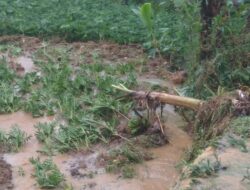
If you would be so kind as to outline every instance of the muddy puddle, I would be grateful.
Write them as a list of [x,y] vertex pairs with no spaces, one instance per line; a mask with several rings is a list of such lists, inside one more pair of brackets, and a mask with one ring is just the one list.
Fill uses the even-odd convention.
[[[165,130],[170,139],[170,143],[159,148],[155,148],[150,150],[153,154],[155,158],[152,160],[136,166],[137,176],[132,179],[123,179],[117,175],[107,174],[104,168],[97,167],[95,164],[98,160],[98,155],[107,149],[107,145],[95,147],[92,152],[87,154],[83,153],[57,155],[52,158],[63,173],[68,184],[72,186],[75,190],[89,189],[104,190],[129,190],[133,189],[138,190],[152,190],[156,189],[161,190],[165,190],[170,188],[178,177],[178,173],[175,167],[180,160],[183,153],[191,144],[191,138],[178,127],[184,124],[181,117],[173,111],[175,110],[171,105],[164,108],[165,122]],[[27,133],[32,136],[28,143],[17,153],[9,153],[4,155],[4,159],[12,166],[13,186],[14,190],[26,189],[33,190],[39,189],[34,179],[31,174],[34,173],[33,168],[28,159],[32,157],[36,158],[39,155],[42,159],[46,157],[38,154],[37,150],[41,149],[41,146],[36,139],[34,134],[35,130],[33,126],[39,122],[50,122],[55,119],[52,117],[34,118],[30,115],[22,112],[18,112],[12,114],[0,115],[0,128],[6,131],[10,129],[12,125],[17,124]],[[73,173],[76,168],[82,175],[77,175]],[[20,175],[21,170],[24,175]],[[90,173],[94,175],[89,176]]]

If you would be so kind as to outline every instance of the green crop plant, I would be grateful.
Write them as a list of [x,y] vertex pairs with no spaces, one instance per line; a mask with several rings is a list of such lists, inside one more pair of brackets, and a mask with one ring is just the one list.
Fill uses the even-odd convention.
[[152,51],[151,52],[152,56],[155,57],[155,54],[158,53],[159,53],[159,43],[156,37],[155,22],[153,10],[152,5],[151,3],[145,3],[138,9],[140,10],[134,9],[133,10],[141,19],[143,23],[147,30],[150,41],[147,45],[146,44],[147,48],[154,48],[150,50]]
[[188,164],[187,167],[189,171],[188,170],[188,174],[184,174],[189,176],[184,176],[183,176],[184,178],[190,176],[191,177],[198,178],[196,177],[201,177],[205,178],[205,177],[217,175],[215,174],[222,168],[220,160],[215,156],[215,161],[213,162],[208,159],[202,160],[200,163],[196,164]]
[[39,123],[34,126],[37,130],[35,134],[37,139],[40,141],[38,142],[46,142],[46,140],[52,137],[54,133],[55,125],[56,127],[55,123]]
[[0,130],[0,145],[3,150],[7,152],[18,152],[21,147],[24,146],[31,137],[32,136],[30,136],[19,128],[18,125],[13,125],[8,133]]
[[[97,63],[89,64],[80,64],[77,68],[70,66],[70,53],[66,47],[58,48],[52,48],[50,44],[43,43],[43,47],[34,52],[33,59],[39,73],[28,73],[23,76],[16,76],[12,70],[5,65],[1,65],[2,76],[2,87],[6,87],[6,95],[2,94],[3,99],[7,104],[1,107],[3,113],[16,111],[20,109],[32,114],[34,117],[38,117],[57,114],[65,120],[66,125],[57,125],[50,128],[49,124],[40,124],[36,125],[36,138],[44,145],[40,151],[45,154],[51,155],[57,152],[66,152],[72,150],[79,150],[83,146],[88,146],[99,141],[107,142],[108,139],[117,133],[115,128],[118,124],[119,118],[127,114],[132,104],[127,100],[118,101],[114,98],[124,94],[110,86],[115,83],[122,83],[129,87],[136,86],[135,66],[131,63],[128,65],[121,63],[113,65]],[[5,101],[12,98],[16,101]],[[14,95],[9,95],[11,91]]]
[[0,99],[0,113],[7,113],[14,112],[20,109],[20,96],[18,92],[18,89],[15,89],[13,85],[12,87],[10,84],[2,82],[0,82],[0,92],[1,90]]
[[64,176],[63,175],[55,164],[53,163],[51,159],[48,159],[42,162],[39,158],[33,159],[35,158],[31,158],[30,161],[31,162],[35,169],[35,173],[33,176],[35,177],[38,184],[40,188],[44,188],[51,189],[58,187],[64,180]]
[[10,150],[13,151],[17,151],[32,137],[28,135],[17,126],[19,125],[16,125],[12,126],[12,127],[10,131],[7,135],[8,136],[7,139],[7,144]]
[[6,82],[4,83],[9,83],[13,82],[15,75],[14,71],[12,70],[8,67],[6,59],[2,58],[2,60],[0,57],[0,79],[1,83]]

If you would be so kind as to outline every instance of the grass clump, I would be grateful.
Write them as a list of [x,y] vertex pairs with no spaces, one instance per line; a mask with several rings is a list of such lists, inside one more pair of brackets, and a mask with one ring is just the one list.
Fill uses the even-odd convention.
[[27,141],[32,137],[28,135],[23,131],[16,125],[14,125],[8,133],[6,133],[2,131],[0,131],[0,145],[3,149],[4,151],[11,152],[15,152],[19,151],[20,148],[27,143]]
[[51,189],[58,187],[60,183],[64,181],[64,177],[63,175],[58,168],[52,161],[53,160],[48,159],[42,162],[39,158],[33,159],[35,158],[31,158],[30,161],[34,167],[35,169],[35,173],[33,176],[35,177],[38,184],[40,188],[44,188]]

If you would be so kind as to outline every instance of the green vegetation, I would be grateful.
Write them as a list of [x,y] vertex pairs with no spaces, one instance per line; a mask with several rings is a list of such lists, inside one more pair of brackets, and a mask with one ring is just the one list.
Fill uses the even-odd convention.
[[203,160],[201,161],[197,164],[188,164],[187,166],[188,172],[188,176],[182,176],[185,177],[192,177],[197,178],[201,177],[203,178],[208,177],[212,175],[215,175],[221,168],[222,170],[221,164],[217,157],[215,155],[215,161],[213,162],[208,159]]
[[130,144],[125,144],[117,149],[111,150],[109,154],[106,158],[107,164],[106,169],[108,172],[117,173],[121,173],[124,178],[131,178],[135,176],[136,174],[135,170],[133,165],[139,163],[143,162],[144,160],[148,160],[152,159],[152,155],[149,154],[149,153],[142,149],[134,146]]
[[[18,34],[46,36],[55,36],[57,35],[65,38],[69,40],[92,40],[109,39],[124,43],[125,42],[143,42],[147,34],[144,31],[144,27],[134,14],[129,6],[123,5],[118,1],[114,0],[96,1],[94,2],[90,0],[77,1],[67,0],[63,1],[57,0],[52,1],[48,0],[42,1],[35,0],[27,1],[1,1],[0,6],[2,7],[0,13],[1,17],[0,24],[1,25],[0,34]],[[158,22],[164,24],[159,18]]]
[[246,117],[239,117],[235,119],[230,123],[230,127],[234,134],[238,135],[244,138],[250,138],[250,117],[248,116]]
[[248,152],[245,140],[240,137],[232,136],[234,135],[229,135],[228,137],[228,141],[231,146],[239,148],[242,152]]
[[0,145],[3,150],[7,152],[17,152],[22,146],[26,144],[26,142],[32,137],[28,135],[17,126],[19,125],[14,125],[8,133],[5,132],[0,130]]
[[136,173],[133,165],[127,165],[123,167],[122,167],[121,171],[123,179],[124,178],[131,178],[135,177]]
[[64,181],[64,177],[63,175],[57,167],[52,161],[53,160],[48,159],[42,162],[38,157],[37,159],[31,158],[30,161],[33,165],[35,169],[35,173],[34,176],[40,188],[45,188],[50,189],[58,187],[60,184],[60,183]]
[[54,132],[55,127],[55,123],[38,123],[38,124],[34,126],[37,130],[35,135],[39,142],[46,142],[46,140],[52,136]]
[[[141,0],[124,1],[120,0],[42,0],[1,0],[0,5],[0,35],[8,35],[17,34],[40,37],[44,41],[31,52],[37,71],[23,75],[17,74],[14,61],[17,56],[27,52],[15,43],[1,42],[0,47],[0,114],[16,112],[22,110],[36,117],[55,115],[59,116],[59,121],[54,123],[39,123],[36,127],[36,137],[43,146],[40,152],[49,155],[59,152],[63,153],[73,150],[80,150],[83,146],[87,147],[98,142],[106,142],[113,137],[118,135],[116,129],[121,118],[125,118],[130,109],[132,103],[126,100],[117,101],[116,97],[121,97],[123,93],[110,86],[120,84],[133,89],[137,87],[137,75],[136,71],[140,65],[146,63],[142,60],[129,62],[123,60],[115,64],[106,64],[98,50],[94,50],[87,55],[83,53],[77,56],[78,60],[74,60],[74,54],[77,48],[58,43],[50,44],[45,41],[49,38],[72,41],[90,40],[99,41],[113,41],[119,43],[141,43],[150,57],[156,57],[156,67],[160,70],[166,69],[166,73],[182,70],[188,71],[188,78],[184,86],[177,90],[180,95],[196,97],[210,101],[200,107],[193,126],[194,140],[193,146],[187,156],[188,161],[194,160],[206,146],[217,146],[217,138],[226,127],[221,126],[231,113],[232,102],[226,98],[211,98],[239,88],[249,90],[250,76],[249,54],[250,50],[249,19],[249,1],[240,1],[238,5],[234,5],[232,1],[190,0],[147,1]],[[133,164],[139,163],[146,159],[147,155],[135,147],[125,146],[110,152],[107,171],[121,173],[126,179],[134,176]],[[30,159],[36,168],[36,177],[39,185],[44,188],[56,187],[64,178],[50,159],[42,162],[38,159]],[[245,139],[250,137],[249,124],[249,117],[236,118],[229,126],[235,136],[229,136],[228,141],[232,146],[238,147],[243,151],[247,151]],[[30,137],[15,126],[9,133],[0,131],[0,147],[7,151],[17,151]],[[190,165],[192,177],[204,177],[215,174],[220,167],[218,162],[214,166],[208,161],[198,165]],[[142,119],[130,119],[128,126],[131,134],[136,136],[144,132],[149,127],[149,121]],[[156,146],[157,136],[148,136],[141,140],[145,147]],[[154,69],[154,62],[147,67],[140,70]],[[167,67],[161,63],[167,61]],[[160,88],[155,86],[151,90]]]
[[149,121],[147,119],[143,118],[132,118],[129,122],[128,126],[130,130],[130,132],[132,135],[136,135],[141,134],[147,130],[150,125]]
[[[230,1],[224,1],[223,7],[219,8],[212,20],[207,39],[209,43],[206,47],[201,47],[202,39],[201,35],[203,28],[203,22],[201,17],[202,1],[184,1],[180,0],[160,1],[152,1],[152,5],[149,3],[141,4],[146,1],[128,1],[128,6],[119,0],[95,1],[88,0],[80,1],[59,0],[51,1],[47,0],[42,2],[37,0],[25,1],[10,1],[6,0],[1,2],[1,18],[0,22],[1,26],[0,34],[21,34],[41,36],[58,36],[71,40],[97,40],[110,39],[114,41],[122,43],[137,42],[144,43],[144,46],[152,56],[158,51],[165,57],[169,58],[171,63],[170,69],[174,70],[182,68],[188,70],[190,76],[186,87],[181,90],[185,95],[207,98],[215,95],[220,87],[226,90],[232,90],[240,85],[249,85],[250,68],[248,63],[250,47],[247,20],[249,12],[249,2],[241,2],[238,6],[234,6]],[[209,55],[209,59],[201,59],[201,53],[206,50]],[[138,16],[139,14],[143,22],[142,23]],[[4,45],[1,49],[5,49]]]
[[[0,63],[2,75],[1,74],[0,88],[3,88],[0,98],[0,107],[2,113],[13,112],[21,109],[31,113],[35,117],[39,117],[45,115],[53,115],[58,112],[68,124],[64,125],[58,125],[58,131],[55,133],[53,125],[41,124],[37,125],[37,137],[39,141],[45,144],[43,152],[51,154],[52,149],[61,152],[65,152],[71,150],[77,150],[83,145],[87,146],[100,140],[104,141],[115,133],[114,127],[117,125],[119,115],[129,110],[131,103],[124,101],[119,102],[113,97],[122,95],[117,90],[110,88],[113,83],[122,83],[128,86],[136,86],[136,76],[134,73],[134,67],[131,63],[126,66],[123,64],[111,65],[107,65],[99,63],[91,64],[83,64],[76,68],[69,64],[69,56],[66,52],[67,48],[56,48],[46,47],[37,50],[34,55],[35,63],[39,67],[41,74],[33,73],[29,73],[24,76],[19,76],[15,75],[12,69],[8,67],[6,62]],[[121,78],[126,72],[131,72],[126,78]],[[61,58],[58,60],[53,59],[57,56]]]

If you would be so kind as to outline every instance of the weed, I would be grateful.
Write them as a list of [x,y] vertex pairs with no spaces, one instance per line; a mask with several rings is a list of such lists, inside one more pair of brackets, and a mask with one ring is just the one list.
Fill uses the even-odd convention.
[[42,162],[39,158],[33,159],[35,158],[31,158],[30,161],[34,167],[35,169],[35,173],[33,176],[35,177],[38,184],[41,188],[46,188],[50,189],[58,187],[60,183],[64,181],[64,177],[63,175],[57,167],[52,161],[53,160],[48,159]]

